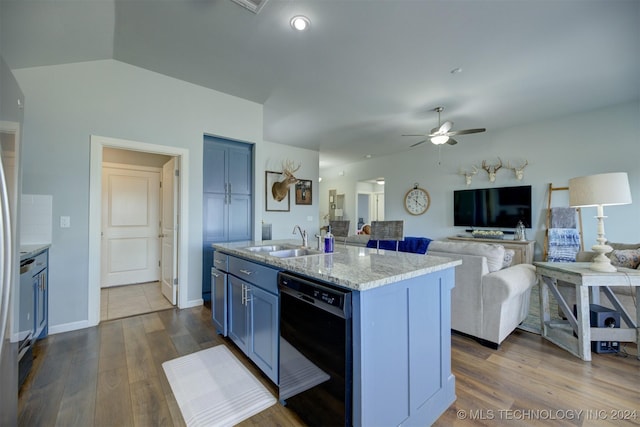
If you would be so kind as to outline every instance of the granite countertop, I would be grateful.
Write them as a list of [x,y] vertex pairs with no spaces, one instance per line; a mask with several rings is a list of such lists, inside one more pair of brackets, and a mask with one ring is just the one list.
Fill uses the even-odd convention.
[[50,248],[51,244],[34,244],[32,245],[24,245],[20,247],[20,260],[28,259],[28,258],[32,257],[42,251],[46,249]]
[[300,245],[300,240],[277,240],[277,241],[218,243],[212,245],[216,250],[281,269],[300,274],[354,290],[361,291],[424,275],[459,265],[461,261],[443,257],[373,249],[353,246],[345,246],[336,241],[335,252],[304,256],[293,258],[278,258],[263,252],[253,252],[243,249],[247,247],[274,244],[287,244]]

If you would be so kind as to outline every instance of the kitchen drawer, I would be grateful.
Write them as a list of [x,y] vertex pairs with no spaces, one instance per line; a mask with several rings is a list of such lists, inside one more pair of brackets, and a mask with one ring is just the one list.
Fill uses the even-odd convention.
[[222,253],[218,251],[215,251],[213,256],[214,260],[214,268],[215,268],[222,271],[227,272],[229,271],[228,266],[228,260],[229,256],[226,254]]
[[228,257],[229,267],[228,272],[241,279],[263,288],[265,290],[274,294],[278,294],[278,289],[277,280],[278,270],[249,261],[231,256]]

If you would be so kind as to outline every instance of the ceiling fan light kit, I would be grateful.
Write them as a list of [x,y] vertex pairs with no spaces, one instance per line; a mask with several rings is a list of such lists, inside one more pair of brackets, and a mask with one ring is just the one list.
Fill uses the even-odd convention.
[[438,145],[444,144],[448,142],[449,140],[449,136],[445,135],[438,135],[430,138],[430,140],[433,144]]

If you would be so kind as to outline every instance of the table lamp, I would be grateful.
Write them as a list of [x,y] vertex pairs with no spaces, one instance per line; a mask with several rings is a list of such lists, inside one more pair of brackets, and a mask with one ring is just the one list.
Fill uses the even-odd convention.
[[574,207],[587,207],[596,206],[598,223],[596,244],[591,249],[598,254],[593,260],[589,268],[594,271],[605,272],[613,272],[617,271],[611,263],[609,258],[605,255],[613,250],[611,246],[607,245],[604,230],[604,206],[628,204],[632,202],[627,172],[616,172],[573,178],[569,180],[569,206]]

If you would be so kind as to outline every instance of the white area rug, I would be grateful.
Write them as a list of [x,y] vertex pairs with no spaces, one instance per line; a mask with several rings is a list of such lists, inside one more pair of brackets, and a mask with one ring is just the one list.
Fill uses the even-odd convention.
[[187,426],[232,426],[258,413],[274,404],[276,399],[235,357],[224,345],[220,345],[166,362],[162,365]]

